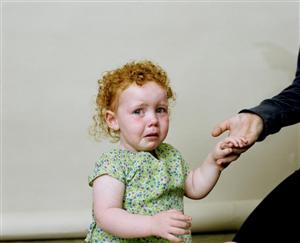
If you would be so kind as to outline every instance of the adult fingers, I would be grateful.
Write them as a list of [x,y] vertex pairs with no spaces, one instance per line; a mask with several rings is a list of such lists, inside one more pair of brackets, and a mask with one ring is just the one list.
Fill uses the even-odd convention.
[[226,120],[222,122],[216,126],[214,128],[211,133],[211,134],[213,137],[217,137],[223,133],[228,130],[230,130],[229,124],[228,120]]

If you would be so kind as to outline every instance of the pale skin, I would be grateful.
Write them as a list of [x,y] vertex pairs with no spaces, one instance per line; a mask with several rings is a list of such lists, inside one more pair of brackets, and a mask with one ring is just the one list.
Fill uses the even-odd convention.
[[224,132],[228,132],[228,137],[243,137],[247,140],[247,145],[241,148],[236,148],[232,145],[233,151],[232,156],[236,156],[236,159],[244,152],[246,151],[256,142],[263,130],[263,121],[261,117],[255,114],[251,113],[240,113],[222,122],[215,127],[211,133],[213,137],[217,137],[224,133]]
[[[236,160],[242,153],[246,151],[256,142],[263,130],[263,121],[261,117],[255,114],[251,113],[240,113],[222,122],[215,127],[212,132],[212,136],[216,137],[224,133],[224,132],[228,132],[229,137],[233,137],[240,136],[245,138],[248,143],[243,147],[235,147],[231,145],[233,151],[231,156],[236,156]],[[231,241],[226,243],[236,243]]]
[[[148,82],[142,86],[131,85],[121,93],[118,99],[118,105],[116,111],[107,111],[106,117],[106,121],[109,127],[120,132],[120,148],[135,151],[147,151],[151,152],[164,141],[167,135],[169,126],[169,117],[167,93],[161,86],[154,82]],[[121,208],[122,204],[125,187],[123,183],[108,175],[103,175],[95,180],[93,186],[93,197],[94,211],[96,218],[96,222],[100,228],[113,235],[124,238],[142,238],[152,236],[157,236],[168,240],[172,242],[182,242],[178,235],[190,234],[191,224],[192,218],[174,209],[164,211],[152,216],[132,214]],[[205,197],[212,189],[216,183],[222,170],[236,158],[228,156],[234,150],[229,146],[233,145],[237,148],[246,146],[247,142],[246,139],[237,137],[230,137],[218,143],[212,151],[208,155],[205,161],[196,169],[190,172],[184,184],[185,195],[190,198],[197,199]]]

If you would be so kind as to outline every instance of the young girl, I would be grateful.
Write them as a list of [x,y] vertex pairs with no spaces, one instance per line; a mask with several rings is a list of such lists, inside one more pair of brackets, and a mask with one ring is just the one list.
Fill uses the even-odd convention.
[[97,106],[92,133],[96,138],[106,134],[115,141],[119,141],[119,147],[101,155],[89,180],[89,185],[93,187],[93,221],[86,239],[87,242],[191,242],[191,217],[183,214],[183,196],[194,199],[204,198],[212,189],[216,183],[223,168],[233,161],[235,157],[225,157],[232,152],[232,146],[241,147],[247,142],[241,138],[228,138],[217,144],[198,169],[190,171],[180,153],[172,146],[163,142],[167,135],[169,126],[169,103],[174,97],[167,75],[160,67],[149,61],[130,62],[118,69],[106,73],[99,81],[99,90],[96,101]]

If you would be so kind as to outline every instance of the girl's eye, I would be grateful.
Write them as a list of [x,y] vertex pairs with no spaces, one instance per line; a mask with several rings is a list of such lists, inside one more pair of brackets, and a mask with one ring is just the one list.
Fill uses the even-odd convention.
[[133,114],[140,115],[142,113],[142,109],[137,109],[133,111]]
[[161,113],[167,113],[167,109],[163,107],[158,107],[160,108],[157,108],[156,112]]

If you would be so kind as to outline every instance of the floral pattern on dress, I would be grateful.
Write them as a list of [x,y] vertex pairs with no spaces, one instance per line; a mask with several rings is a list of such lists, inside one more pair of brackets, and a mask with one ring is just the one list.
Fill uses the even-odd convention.
[[[102,175],[107,174],[124,183],[125,189],[123,200],[123,209],[133,214],[154,215],[162,211],[166,211],[171,209],[175,209],[183,212],[184,182],[190,169],[183,159],[179,151],[169,144],[163,143],[155,149],[156,157],[149,152],[137,152],[119,149],[113,149],[113,150],[102,154],[95,166],[93,173],[89,178],[89,185],[92,186],[95,179]],[[93,214],[93,221],[90,226],[86,241],[94,243],[101,242],[125,243],[144,242],[170,242],[166,240],[155,236],[144,238],[128,239],[124,239],[117,237],[105,232],[96,225],[95,221],[95,217]],[[191,235],[179,236],[185,239],[184,242],[191,242]]]

